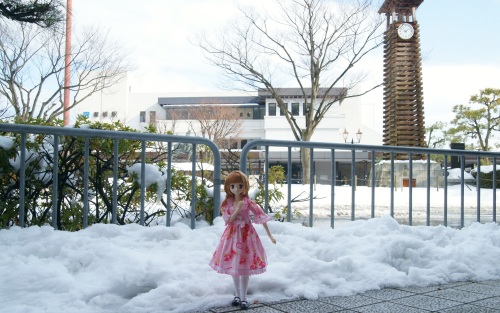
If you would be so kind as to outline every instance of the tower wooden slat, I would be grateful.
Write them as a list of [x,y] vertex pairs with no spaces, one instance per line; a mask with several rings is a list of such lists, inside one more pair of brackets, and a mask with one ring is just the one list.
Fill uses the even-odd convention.
[[[419,25],[414,16],[416,9],[424,0],[386,0],[378,12],[387,15],[388,25],[384,37],[384,90],[383,97],[384,101],[383,122],[384,129],[383,134],[384,145],[425,147],[425,130],[423,104],[423,93]],[[397,29],[403,22],[413,25],[414,33],[411,38],[403,39],[398,36]],[[395,159],[408,159],[408,155],[396,155]],[[412,159],[424,159],[424,155],[415,155]]]

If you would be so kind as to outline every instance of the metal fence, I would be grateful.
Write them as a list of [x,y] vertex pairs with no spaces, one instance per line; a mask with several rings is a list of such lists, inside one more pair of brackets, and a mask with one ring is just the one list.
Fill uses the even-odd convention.
[[[377,208],[376,189],[385,184],[390,190],[390,215],[394,217],[395,207],[395,193],[398,187],[397,182],[397,169],[398,159],[405,159],[408,167],[407,173],[408,189],[408,224],[413,226],[413,192],[416,187],[414,183],[414,168],[417,157],[424,160],[425,181],[419,185],[426,190],[426,226],[431,224],[431,209],[430,194],[431,188],[442,188],[443,192],[442,206],[443,214],[441,223],[448,227],[448,200],[449,180],[447,175],[450,163],[449,159],[456,158],[460,167],[460,173],[458,182],[460,186],[459,227],[463,227],[465,223],[465,188],[471,188],[465,181],[465,175],[466,160],[477,165],[476,172],[481,173],[481,160],[491,163],[493,169],[496,169],[497,159],[500,155],[496,152],[489,152],[447,149],[435,149],[368,145],[358,144],[344,144],[313,142],[269,140],[254,140],[242,149],[240,161],[240,167],[244,172],[248,171],[247,156],[249,152],[257,147],[264,148],[265,154],[265,169],[269,168],[269,155],[270,147],[275,147],[285,148],[288,153],[286,164],[287,169],[292,168],[292,149],[297,148],[309,149],[311,178],[315,175],[315,151],[328,151],[330,155],[330,200],[330,225],[333,229],[335,222],[335,198],[337,186],[336,181],[336,164],[335,160],[337,153],[349,151],[351,155],[351,173],[350,181],[356,182],[356,156],[368,152],[371,171],[369,183],[371,190],[371,207],[370,218],[374,218]],[[481,175],[477,175],[475,183],[476,192],[475,219],[478,223],[482,221],[481,211]],[[488,214],[492,216],[491,221],[496,222],[496,183],[497,179],[496,170],[492,171],[492,205]],[[292,201],[291,182],[291,171],[287,170],[287,204],[286,221],[291,222]],[[308,225],[313,227],[314,217],[314,181],[312,178],[309,183],[309,218]],[[388,165],[389,173],[384,184],[377,177],[377,166],[384,162]],[[356,184],[351,183],[351,221],[356,220]],[[431,156],[440,156],[442,163],[432,162],[434,166],[438,166],[441,171],[440,177],[431,177]],[[265,196],[265,208],[269,208],[269,178],[266,171],[264,176]],[[379,162],[384,157],[385,161]]]
[[[459,226],[464,227],[466,213],[464,200],[465,196],[465,188],[471,188],[464,178],[466,163],[471,162],[477,164],[477,172],[481,172],[481,162],[487,160],[495,170],[499,153],[474,151],[399,147],[294,141],[262,140],[255,140],[250,142],[242,149],[240,159],[240,169],[245,172],[249,171],[248,157],[254,147],[263,147],[264,155],[264,169],[269,169],[269,149],[283,149],[287,152],[286,169],[292,169],[292,150],[309,149],[311,177],[315,176],[315,154],[329,155],[330,173],[330,227],[334,228],[336,220],[336,199],[337,181],[336,156],[350,154],[350,191],[351,195],[350,212],[350,221],[357,220],[356,189],[356,168],[361,155],[365,166],[370,166],[370,176],[367,184],[371,191],[370,218],[374,218],[379,208],[376,195],[376,188],[390,188],[390,199],[389,212],[392,217],[395,211],[395,195],[402,179],[408,181],[408,224],[413,226],[413,191],[417,188],[426,190],[426,226],[431,224],[431,210],[435,210],[430,201],[430,188],[442,188],[443,195],[441,208],[443,212],[441,223],[448,226],[448,193],[450,182],[446,173],[452,157],[459,162],[460,179],[456,182],[460,185]],[[25,205],[24,194],[27,187],[25,173],[28,160],[26,158],[27,144],[32,140],[29,136],[36,134],[52,136],[52,164],[60,164],[58,157],[65,154],[59,150],[61,138],[74,137],[82,138],[85,152],[82,165],[83,178],[83,228],[88,227],[89,201],[89,143],[92,138],[105,138],[113,141],[112,161],[113,165],[113,175],[109,179],[113,181],[112,196],[112,214],[111,223],[116,223],[118,167],[119,145],[122,140],[135,140],[140,142],[140,164],[141,168],[140,183],[140,213],[139,224],[144,225],[146,177],[147,142],[165,143],[167,151],[167,173],[165,191],[167,210],[166,226],[170,226],[172,209],[170,205],[171,195],[172,144],[177,143],[191,145],[191,194],[196,195],[196,180],[197,145],[205,145],[212,151],[214,163],[213,190],[213,217],[220,216],[221,192],[221,153],[212,141],[199,137],[73,128],[52,127],[14,124],[0,124],[0,132],[18,136],[19,144],[19,182],[18,193],[19,199],[18,210],[20,226],[25,226]],[[52,227],[57,228],[56,206],[58,199],[58,166],[52,166]],[[482,206],[481,187],[481,175],[475,179],[476,188],[475,221],[484,222]],[[286,221],[292,221],[292,172],[287,170],[287,204]],[[309,181],[308,225],[312,227],[314,222],[314,180]],[[496,173],[494,169],[492,180],[492,199],[487,214],[492,216],[491,221],[496,222]],[[424,176],[420,176],[418,184],[414,184],[414,168],[416,159],[423,159],[419,165],[424,167]],[[265,209],[269,208],[269,178],[268,171],[264,170],[264,179]],[[195,228],[195,210],[197,198],[193,196],[191,200],[191,228]],[[405,177],[398,176],[399,159],[406,159]],[[438,168],[439,176],[431,176],[431,165]],[[430,162],[437,156],[441,157],[442,163]],[[385,164],[386,172],[377,168]],[[381,171],[386,174],[377,176]]]
[[[25,213],[25,201],[26,181],[25,171],[29,162],[26,157],[27,151],[27,144],[35,139],[28,137],[34,135],[43,135],[50,136],[51,144],[53,148],[51,164],[60,164],[59,156],[64,155],[64,151],[59,151],[61,140],[68,137],[76,137],[83,138],[84,143],[83,174],[83,215],[82,228],[88,227],[89,203],[89,156],[90,150],[89,143],[91,138],[104,138],[113,140],[113,152],[109,161],[113,163],[113,174],[109,179],[113,181],[112,196],[112,212],[111,223],[117,223],[118,166],[119,146],[121,140],[134,140],[140,142],[140,213],[139,224],[144,225],[146,178],[146,162],[147,156],[146,142],[153,142],[165,143],[168,151],[172,151],[172,143],[179,143],[187,144],[192,146],[190,159],[192,163],[191,178],[191,189],[192,195],[196,194],[196,180],[197,145],[205,145],[212,151],[214,159],[214,168],[221,169],[221,160],[219,150],[213,142],[204,138],[187,136],[180,136],[134,132],[113,131],[90,129],[9,124],[0,123],[0,132],[19,136],[19,156],[19,188],[18,192],[19,200],[19,225],[24,227],[26,218]],[[172,160],[172,153],[167,153],[166,204],[166,225],[170,227],[171,207],[170,208]],[[59,166],[52,166],[52,226],[57,229],[56,207],[58,202],[58,176]],[[216,169],[213,176],[214,204],[214,216],[219,215],[221,171]],[[195,228],[195,210],[197,198],[193,196],[191,200],[191,228]]]

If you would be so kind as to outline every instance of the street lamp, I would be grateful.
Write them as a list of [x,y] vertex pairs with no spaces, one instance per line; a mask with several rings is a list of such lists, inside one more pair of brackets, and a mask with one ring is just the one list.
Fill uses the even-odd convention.
[[346,129],[345,128],[342,134],[342,135],[344,139],[345,143],[347,143],[347,141],[348,133]]
[[356,134],[357,140],[358,138],[358,143],[360,143],[361,139],[362,133],[358,127],[358,130]]
[[[354,134],[356,134],[357,142],[358,143],[360,143],[362,135],[362,133],[360,129],[358,127],[358,131]],[[348,133],[347,129],[344,129],[343,133],[342,131],[342,135],[344,139],[345,143],[347,143],[347,140],[349,132]],[[352,137],[351,142],[353,144],[354,144],[354,140]]]

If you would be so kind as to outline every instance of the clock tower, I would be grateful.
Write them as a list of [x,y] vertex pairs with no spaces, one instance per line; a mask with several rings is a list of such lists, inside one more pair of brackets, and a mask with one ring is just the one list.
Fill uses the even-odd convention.
[[[419,25],[416,18],[416,10],[423,0],[385,0],[379,11],[380,14],[385,14],[387,19],[387,27],[384,37],[384,109],[383,116],[384,120],[383,139],[383,145],[425,147],[425,132],[423,102],[423,94],[419,29]],[[395,155],[395,159],[408,159],[408,155]],[[421,159],[426,156],[415,155],[413,159]]]

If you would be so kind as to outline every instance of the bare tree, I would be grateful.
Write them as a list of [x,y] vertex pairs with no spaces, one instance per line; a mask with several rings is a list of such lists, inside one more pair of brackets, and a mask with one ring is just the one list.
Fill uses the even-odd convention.
[[209,139],[215,142],[217,146],[223,148],[227,141],[227,137],[235,138],[239,138],[241,133],[242,121],[239,117],[237,108],[223,105],[203,105],[201,106],[191,107],[188,109],[190,122],[190,127],[193,133],[201,132],[201,136]]
[[[49,121],[61,116],[65,110],[63,103],[64,86],[65,54],[65,33],[57,27],[45,28],[39,28],[32,24],[22,24],[0,20],[0,96],[4,97],[15,112],[16,119],[23,121],[35,118]],[[75,34],[70,64],[71,72],[71,82],[69,87],[72,99],[68,110],[74,107],[94,93],[111,86],[117,82],[129,68],[125,61],[126,55],[121,47],[110,39],[107,33],[102,33],[96,28],[87,28]]]
[[[221,155],[224,161],[224,166],[234,166],[234,162],[239,159],[239,153],[238,155],[231,151],[231,143],[229,137],[233,140],[238,140],[241,134],[243,120],[238,116],[238,109],[234,107],[222,105],[214,105],[208,104],[199,106],[191,107],[188,109],[189,119],[188,121],[190,130],[196,135],[198,134],[213,141],[219,148],[224,149]],[[213,162],[207,154],[202,154],[206,161]]]
[[[366,77],[365,73],[353,69],[369,52],[377,48],[382,42],[381,26],[385,23],[373,6],[371,0],[344,1],[306,0],[275,0],[276,10],[271,8],[258,11],[250,8],[239,8],[244,18],[233,24],[215,40],[203,36],[198,43],[208,60],[224,71],[225,75],[234,81],[253,88],[264,88],[269,92],[285,115],[296,140],[309,141],[317,127],[331,106],[347,98],[360,96],[380,86],[376,84],[355,94],[349,92]],[[306,109],[304,121],[296,119],[288,109],[279,92],[279,84],[290,81],[300,87]],[[302,167],[304,171],[304,182],[309,182],[309,154],[306,149],[302,149]],[[339,88],[336,97],[330,96],[335,88]],[[271,17],[267,12],[275,13]]]

